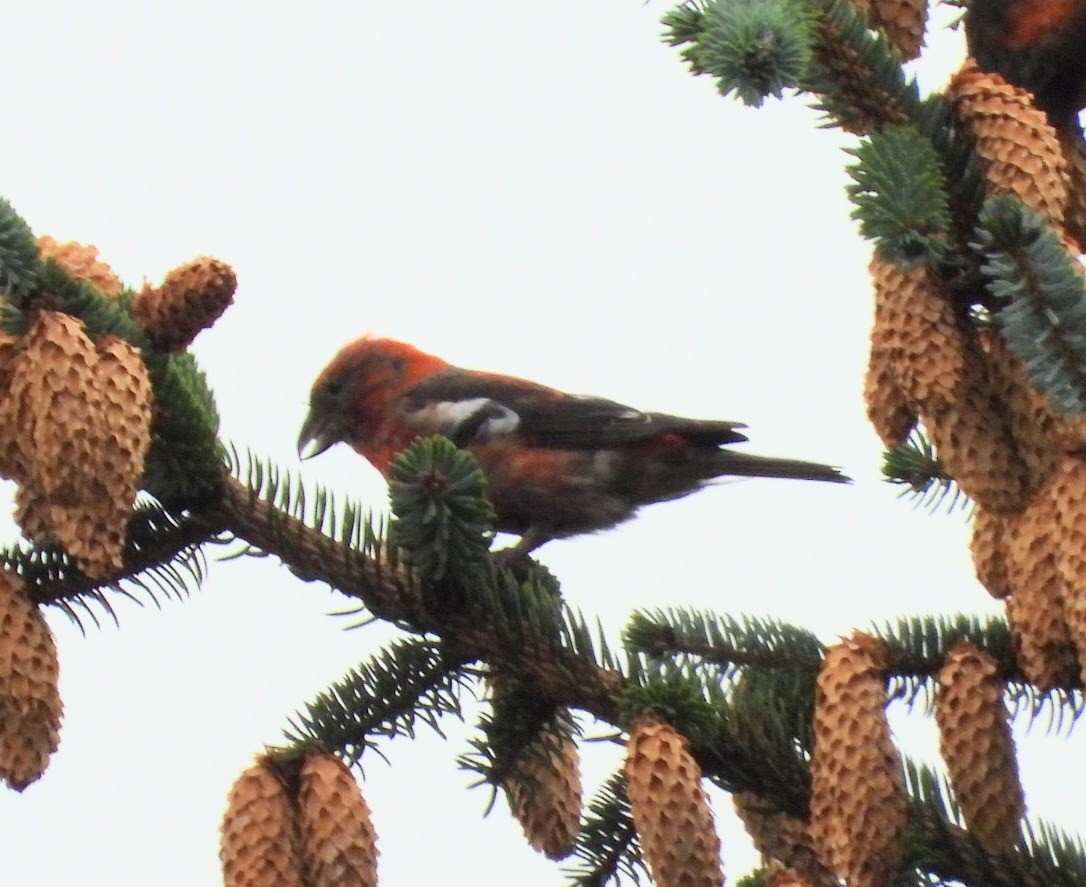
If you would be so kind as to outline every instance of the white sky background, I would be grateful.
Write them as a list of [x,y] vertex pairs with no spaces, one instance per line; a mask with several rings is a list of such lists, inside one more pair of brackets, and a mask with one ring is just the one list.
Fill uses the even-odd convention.
[[[569,601],[600,617],[615,638],[633,608],[681,605],[776,616],[815,628],[825,639],[897,614],[995,609],[971,574],[964,516],[915,512],[878,478],[881,449],[864,416],[860,391],[871,315],[866,246],[856,234],[844,193],[847,136],[815,128],[818,119],[795,96],[754,111],[718,97],[710,80],[692,78],[658,36],[664,3],[415,3],[183,4],[24,4],[5,10],[3,193],[38,233],[95,243],[122,279],[135,287],[200,254],[224,258],[239,274],[238,302],[193,348],[217,394],[224,436],[297,470],[294,443],[312,378],[344,342],[367,331],[403,338],[461,365],[502,371],[648,408],[748,422],[753,452],[832,461],[857,478],[854,487],[763,481],[734,483],[652,509],[615,532],[547,545],[539,557],[559,575]],[[121,624],[82,634],[57,610],[48,614],[60,648],[65,719],[61,747],[45,777],[22,795],[0,794],[6,884],[208,885],[218,882],[217,833],[228,787],[263,744],[276,742],[289,714],[392,636],[384,627],[342,632],[341,597],[299,582],[269,560],[213,564],[205,587],[185,603],[145,609],[118,600]],[[367,756],[364,788],[380,835],[382,884],[555,885],[559,869],[528,849],[502,802],[484,821],[485,791],[468,792],[453,759],[465,749],[465,729],[450,721],[448,743],[426,736],[385,746],[392,767]],[[1023,767],[1032,810],[1074,828],[1083,826],[1077,786],[1065,784],[1073,745],[1034,731]],[[304,476],[383,508],[384,484],[360,458],[341,447],[304,466]],[[755,864],[722,794],[714,791],[729,878]],[[924,84],[937,87],[963,56],[958,35],[939,35],[921,69]],[[620,760],[614,746],[585,748],[587,796]],[[914,715],[907,745],[930,755],[935,730]]]

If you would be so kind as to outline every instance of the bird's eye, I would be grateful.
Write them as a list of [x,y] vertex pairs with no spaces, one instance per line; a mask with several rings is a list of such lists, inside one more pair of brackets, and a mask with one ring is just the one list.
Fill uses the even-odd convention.
[[328,381],[324,387],[324,393],[328,396],[337,398],[342,391],[344,386],[344,382],[341,378],[337,378]]

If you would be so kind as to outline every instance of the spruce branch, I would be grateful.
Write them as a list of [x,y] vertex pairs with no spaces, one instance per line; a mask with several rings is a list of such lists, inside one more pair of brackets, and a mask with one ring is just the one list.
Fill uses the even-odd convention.
[[973,247],[984,256],[982,269],[998,308],[997,315],[1010,350],[1022,361],[1033,385],[1048,395],[1055,407],[1070,415],[1086,414],[1086,297],[1082,269],[1071,258],[1055,233],[1040,216],[1013,198],[1000,195],[987,201],[982,209]]
[[714,0],[706,5],[699,18],[698,48],[692,56],[696,69],[716,77],[718,88],[722,95],[734,94],[747,105],[759,107],[767,97],[781,98],[784,90],[797,87],[810,60],[814,21],[809,6],[801,0]]
[[532,757],[532,763],[549,765],[551,757],[556,754],[559,737],[580,736],[580,730],[568,709],[554,706],[524,685],[497,674],[490,676],[491,698],[490,712],[482,714],[479,724],[480,734],[469,742],[473,750],[459,758],[461,768],[478,774],[480,778],[474,785],[488,784],[496,788],[511,779],[522,780],[535,768],[520,766],[525,755]]
[[[615,726],[622,722],[621,702],[657,681],[645,680],[657,666],[630,664],[641,687],[629,697],[623,673],[565,649],[569,618],[546,621],[543,632],[521,628],[518,643],[510,643],[511,606],[518,584],[506,569],[494,571],[505,578],[496,616],[477,604],[484,598],[471,595],[467,612],[444,611],[438,616],[425,608],[417,579],[370,553],[320,532],[289,512],[282,511],[240,481],[228,477],[220,489],[220,501],[206,506],[192,525],[209,534],[223,530],[259,549],[276,555],[305,575],[318,578],[363,601],[372,612],[416,634],[441,637],[440,648],[426,639],[404,642],[419,651],[427,651],[429,666],[413,670],[405,693],[366,692],[360,705],[347,690],[327,696],[328,711],[339,710],[344,719],[328,714],[326,732],[315,728],[294,738],[301,741],[342,742],[353,752],[386,722],[378,717],[412,719],[419,692],[449,693],[449,673],[474,660],[486,661],[524,682],[531,692],[555,704],[579,709]],[[718,696],[725,674],[703,665],[671,673],[677,686],[695,677],[699,692],[715,713],[692,748],[706,777],[728,790],[751,791],[775,808],[805,819],[809,781],[803,726],[805,693],[776,693],[767,675],[789,675],[788,670],[746,667],[729,700]],[[931,800],[916,807],[911,827],[921,843],[915,863],[925,872],[971,885],[1014,883],[1070,883],[1052,872],[1080,863],[1073,848],[1051,847],[1042,828],[1037,844],[1015,852],[1011,861],[990,859],[979,851],[969,834],[945,818],[945,811]],[[909,642],[929,657],[953,638],[967,637],[985,646],[984,631],[954,627],[920,634]],[[626,832],[610,830],[617,841],[592,857],[602,873],[621,869],[628,858]],[[282,474],[265,470],[262,483],[297,508],[297,495],[282,493],[286,483]],[[553,613],[554,594],[540,582],[529,606]],[[1014,877],[987,879],[991,868],[1006,865]],[[362,537],[361,524],[353,515],[347,522],[354,540]],[[337,523],[325,506],[322,524]],[[904,651],[897,651],[898,667],[909,662]],[[725,620],[721,634],[739,633]],[[453,712],[454,704],[446,694],[441,705]],[[659,703],[648,691],[641,703]],[[357,708],[372,718],[345,714]],[[371,539],[367,548],[377,551],[381,544]],[[987,647],[996,647],[996,637],[987,637]],[[576,636],[588,629],[581,619]]]
[[169,354],[148,350],[143,353],[154,390],[156,406],[152,441],[143,482],[144,489],[171,507],[190,507],[213,499],[226,473],[225,452],[218,438],[219,418],[213,396],[202,371],[188,352]]
[[288,741],[299,746],[315,743],[341,754],[353,763],[358,761],[366,750],[375,747],[373,735],[414,737],[416,721],[420,720],[440,734],[439,719],[446,714],[462,718],[458,695],[468,678],[460,669],[461,663],[450,661],[440,647],[429,642],[414,639],[394,642],[368,662],[356,668],[319,695],[292,719],[285,735]]
[[914,430],[907,441],[884,452],[882,473],[887,482],[902,487],[898,498],[912,498],[915,506],[933,512],[945,503],[948,514],[957,507],[966,508],[971,502],[940,461],[930,440],[919,430]]
[[882,128],[871,135],[857,148],[849,151],[859,162],[846,168],[854,182],[847,190],[855,206],[851,217],[860,221],[860,234],[876,241],[876,255],[893,262],[937,261],[946,253],[950,218],[946,180],[933,144],[912,126],[891,126]]
[[8,303],[20,303],[27,298],[37,285],[40,262],[40,253],[31,230],[27,224],[6,199],[0,198],[0,293]]
[[206,568],[202,546],[208,543],[222,543],[221,528],[198,512],[174,514],[156,503],[143,503],[137,507],[130,522],[121,571],[101,579],[91,579],[81,572],[70,557],[56,543],[44,542],[30,546],[16,544],[0,552],[0,566],[15,572],[21,577],[30,596],[37,604],[59,607],[82,628],[79,607],[98,625],[93,605],[100,607],[116,622],[117,618],[110,599],[114,593],[140,603],[146,599],[159,606],[163,598],[180,599],[202,583]]
[[727,792],[751,792],[774,808],[803,820],[807,820],[811,785],[809,762],[811,708],[813,703],[813,675],[810,693],[797,693],[795,686],[789,686],[787,693],[774,697],[774,690],[786,684],[771,677],[741,689],[742,680],[730,702],[719,709],[720,731],[712,745],[698,746],[694,751],[707,778]]
[[915,81],[906,79],[898,56],[884,36],[869,30],[864,15],[848,0],[813,0],[819,14],[812,62],[805,77],[804,88],[817,96],[815,107],[825,113],[829,121],[851,132],[869,132],[886,125],[901,125],[917,121],[921,115],[921,103]]
[[664,26],[664,31],[660,37],[670,46],[677,47],[697,42],[704,28],[705,4],[696,0],[686,0],[678,6],[666,12],[661,18],[661,22]]
[[672,608],[667,610],[640,611],[633,614],[624,633],[624,643],[629,651],[642,653],[654,659],[684,655],[726,666],[748,666],[817,670],[824,650],[823,645],[808,631],[777,620],[751,617],[735,617],[703,611]]
[[143,350],[147,345],[147,337],[131,317],[131,294],[123,294],[117,299],[107,297],[93,284],[72,277],[54,256],[43,259],[40,263],[33,293],[26,301],[5,306],[3,325],[5,331],[13,335],[20,335],[27,329],[29,307],[40,307],[62,311],[80,319],[91,336],[114,335]]
[[722,681],[712,668],[686,668],[669,663],[651,663],[644,665],[637,663],[623,697],[619,725],[625,728],[645,714],[651,713],[665,720],[690,740],[693,747],[711,747],[713,739],[721,729],[720,711],[726,704]]
[[405,551],[409,563],[428,581],[439,581],[449,573],[464,575],[484,563],[493,531],[494,511],[484,494],[486,481],[476,461],[443,436],[416,440],[393,460],[389,488],[392,509],[398,520],[395,530],[395,542]]
[[220,503],[210,511],[232,533],[262,551],[274,554],[301,576],[318,577],[346,595],[361,600],[371,613],[412,633],[442,636],[447,654],[465,661],[484,660],[525,680],[555,704],[575,706],[605,720],[614,720],[623,684],[622,674],[611,668],[601,668],[594,661],[565,649],[551,636],[540,636],[519,625],[519,634],[510,637],[509,626],[513,621],[508,590],[497,598],[507,602],[497,617],[474,608],[467,612],[444,611],[439,617],[424,606],[420,583],[405,570],[391,568],[386,561],[335,540],[291,514],[284,513],[240,481],[229,477],[223,484]]
[[626,777],[621,769],[609,778],[590,803],[574,853],[579,865],[565,870],[571,884],[581,887],[602,887],[624,877],[636,884],[641,884],[641,877],[648,877],[647,868],[642,858],[626,792]]
[[[285,514],[271,519],[268,505],[235,480],[223,485],[230,502],[225,510],[233,532],[264,550],[282,554],[311,575],[344,580],[345,591],[354,594],[408,626],[411,614],[423,620],[429,632],[442,637],[445,655],[460,663],[480,659],[512,674],[553,703],[578,708],[614,725],[621,722],[620,702],[625,681],[621,673],[564,651],[552,636],[534,637],[527,633],[524,642],[512,646],[482,608],[472,607],[469,615],[444,612],[439,619],[425,611],[409,613],[400,598],[402,589],[385,574],[378,576],[369,557],[333,541]],[[752,791],[776,808],[805,819],[809,779],[803,743],[797,741],[796,712],[788,706],[758,710],[753,691],[748,700],[719,707],[714,722],[721,726],[702,733],[693,749],[705,776],[728,790]],[[978,851],[969,833],[944,819],[943,812],[930,803],[915,812],[912,826],[923,841],[923,870],[968,885],[1014,882],[986,879],[994,863]],[[1009,864],[1018,883],[1042,883],[1049,872],[1040,851],[1019,850]],[[279,532],[271,532],[269,524],[278,524]],[[353,564],[354,570],[343,569],[343,564]]]
[[[410,626],[418,633],[428,633],[432,624],[421,606],[418,583],[405,571],[393,568],[385,561],[330,536],[295,515],[280,509],[255,489],[230,476],[223,483],[218,501],[208,509],[209,514],[227,530],[259,551],[275,554],[299,576],[314,579],[318,578],[347,596],[360,599],[374,615],[402,626]],[[321,524],[328,510],[321,508]],[[257,486],[264,476],[258,472]]]

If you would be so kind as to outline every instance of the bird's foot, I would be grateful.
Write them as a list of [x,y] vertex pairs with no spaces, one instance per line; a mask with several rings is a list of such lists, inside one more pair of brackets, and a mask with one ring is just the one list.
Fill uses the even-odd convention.
[[526,566],[529,560],[529,554],[548,541],[550,537],[544,535],[533,529],[529,528],[515,545],[492,553],[494,560],[499,565],[511,568],[517,566]]

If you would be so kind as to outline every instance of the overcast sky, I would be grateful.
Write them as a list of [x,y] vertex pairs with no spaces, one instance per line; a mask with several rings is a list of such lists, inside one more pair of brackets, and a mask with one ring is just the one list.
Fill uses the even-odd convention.
[[[599,617],[615,638],[633,608],[681,605],[773,616],[809,626],[826,639],[898,614],[996,610],[971,573],[966,517],[915,511],[879,479],[881,447],[866,421],[860,391],[872,310],[866,268],[870,251],[849,220],[843,169],[850,138],[825,129],[795,96],[754,111],[718,96],[710,80],[691,77],[658,35],[663,3],[551,2],[219,3],[14,4],[5,11],[3,193],[37,233],[94,243],[125,282],[137,287],[200,254],[230,261],[239,276],[237,303],[193,348],[217,395],[224,437],[382,509],[384,483],[344,446],[300,467],[293,447],[312,378],[344,342],[368,331],[408,340],[457,364],[526,376],[572,391],[605,395],[640,407],[749,423],[752,452],[820,460],[843,466],[857,480],[853,487],[769,481],[732,483],[653,509],[612,533],[549,544],[538,555],[559,577],[570,602]],[[25,792],[0,794],[6,884],[208,885],[218,881],[218,829],[230,783],[297,708],[394,634],[382,626],[344,632],[343,598],[298,581],[270,560],[213,564],[207,584],[186,603],[146,609],[118,601],[121,626],[81,633],[58,610],[47,613],[59,644],[66,715],[61,746],[44,778]],[[391,764],[366,757],[364,788],[380,836],[382,884],[556,885],[558,868],[528,849],[502,803],[484,820],[485,793],[454,767],[469,730],[450,721],[447,742],[427,735],[385,747]],[[1072,744],[1034,731],[1023,771],[1031,810],[1074,828],[1082,826],[1080,786],[1068,784]],[[723,794],[713,790],[729,877],[741,875],[756,862]],[[940,34],[920,68],[925,87],[938,87],[963,56],[957,34]],[[587,795],[618,764],[619,750],[599,744],[584,750]],[[935,729],[918,716],[909,718],[907,749],[931,757]]]

